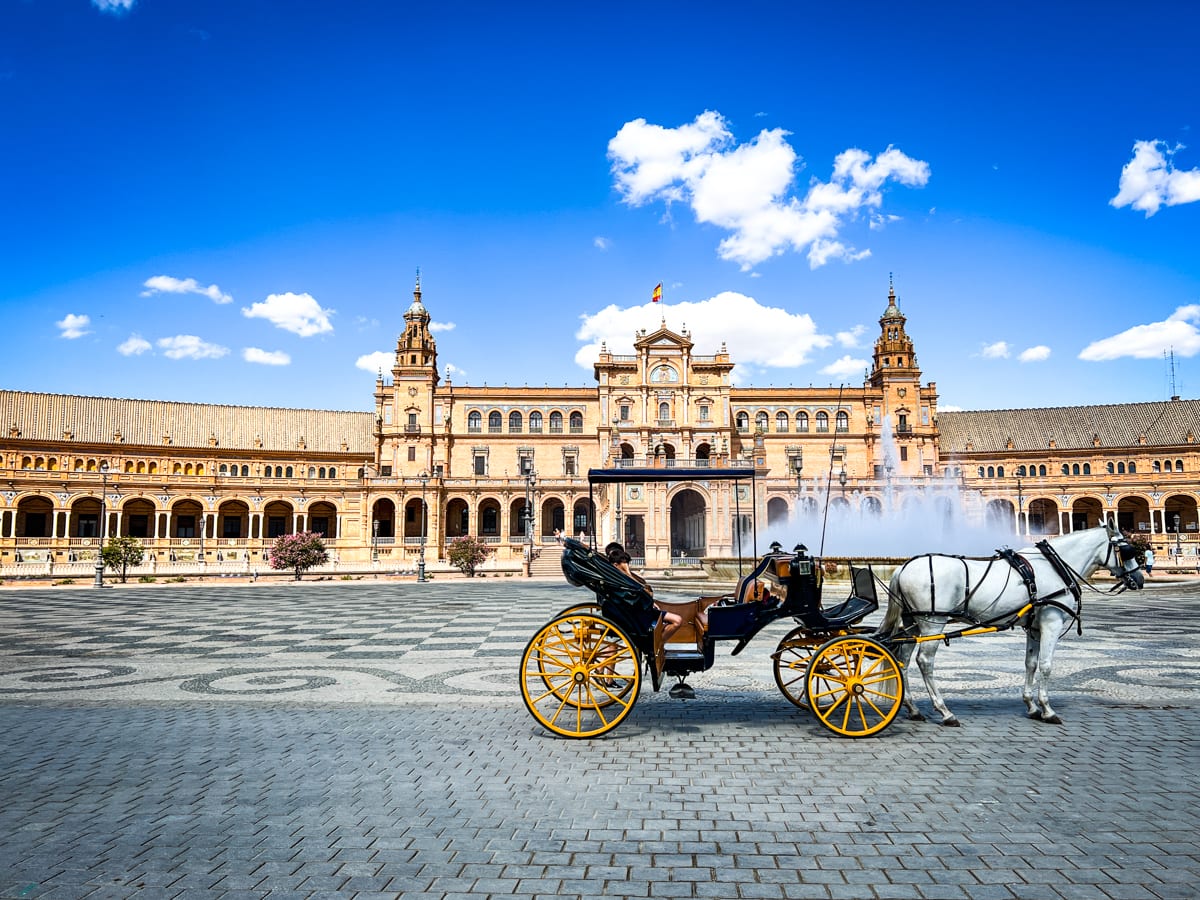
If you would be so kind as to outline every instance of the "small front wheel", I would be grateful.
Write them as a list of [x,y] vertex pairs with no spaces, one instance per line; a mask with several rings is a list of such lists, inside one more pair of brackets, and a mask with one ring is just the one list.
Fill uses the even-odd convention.
[[536,720],[553,733],[570,738],[594,737],[612,730],[632,711],[638,697],[641,676],[640,659],[632,641],[621,629],[597,615],[580,612],[562,615],[543,626],[531,639],[522,656],[521,687],[524,703]]
[[808,706],[805,696],[805,686],[808,664],[815,650],[828,639],[828,634],[814,636],[809,628],[801,626],[794,629],[782,638],[776,650],[772,655],[775,681],[782,694],[793,704],[806,710]]
[[875,640],[856,636],[842,636],[829,641],[816,651],[809,662],[805,682],[805,694],[809,708],[825,727],[839,735],[856,738],[866,737],[880,732],[894,720],[903,703],[903,680],[899,663],[887,648]]

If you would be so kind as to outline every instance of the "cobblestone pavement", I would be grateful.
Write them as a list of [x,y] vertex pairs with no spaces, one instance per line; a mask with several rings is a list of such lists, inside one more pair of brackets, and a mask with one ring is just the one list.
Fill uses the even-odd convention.
[[1019,699],[1024,638],[1010,633],[959,641],[938,655],[942,688],[964,728],[899,721],[874,739],[836,739],[778,694],[769,655],[788,624],[779,622],[736,659],[721,651],[715,668],[690,679],[700,697],[687,703],[648,690],[619,729],[597,740],[565,741],[542,731],[521,704],[515,671],[526,640],[553,612],[588,596],[564,584],[492,579],[416,585],[330,582],[277,585],[4,590],[0,595],[0,897],[265,897],[1172,898],[1200,898],[1200,740],[1200,591],[1166,583],[1112,600],[1086,596],[1084,635],[1064,638],[1057,657],[1051,695],[1063,727],[1026,720]]

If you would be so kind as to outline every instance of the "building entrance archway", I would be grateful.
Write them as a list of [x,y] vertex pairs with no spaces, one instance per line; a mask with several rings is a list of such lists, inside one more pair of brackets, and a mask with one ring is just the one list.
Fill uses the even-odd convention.
[[703,497],[697,490],[686,488],[676,493],[671,499],[670,508],[670,556],[699,557],[706,555],[706,523],[707,507]]

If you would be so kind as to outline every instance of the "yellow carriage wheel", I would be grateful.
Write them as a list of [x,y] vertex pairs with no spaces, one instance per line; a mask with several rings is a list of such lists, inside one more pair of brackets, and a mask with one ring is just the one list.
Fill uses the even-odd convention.
[[794,629],[782,638],[772,657],[776,684],[783,695],[793,704],[804,709],[808,708],[805,692],[808,664],[815,650],[828,639],[828,634],[814,636],[808,628],[802,626]]
[[903,699],[903,682],[899,663],[886,647],[872,639],[852,635],[834,638],[819,648],[809,661],[805,682],[805,694],[808,707],[824,726],[839,735],[857,738],[873,735],[887,727],[899,712]]
[[640,661],[636,648],[622,630],[599,616],[587,613],[569,613],[547,623],[531,639],[522,656],[521,687],[523,700],[533,717],[550,731],[563,737],[582,738],[598,736],[615,728],[631,712],[639,693],[641,676]]

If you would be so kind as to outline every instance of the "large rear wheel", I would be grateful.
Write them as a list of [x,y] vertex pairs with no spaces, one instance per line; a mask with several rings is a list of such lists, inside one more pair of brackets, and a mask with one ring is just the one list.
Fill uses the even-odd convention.
[[815,651],[809,662],[805,682],[805,694],[808,707],[825,727],[839,735],[856,738],[866,737],[880,732],[894,720],[903,703],[903,682],[899,663],[887,648],[875,640],[856,636],[843,636],[832,639]]
[[524,703],[536,720],[549,730],[563,737],[582,738],[598,736],[615,728],[631,712],[639,693],[641,673],[639,656],[632,642],[620,628],[594,614],[580,612],[563,615],[546,624],[531,639],[522,656],[521,687]]

